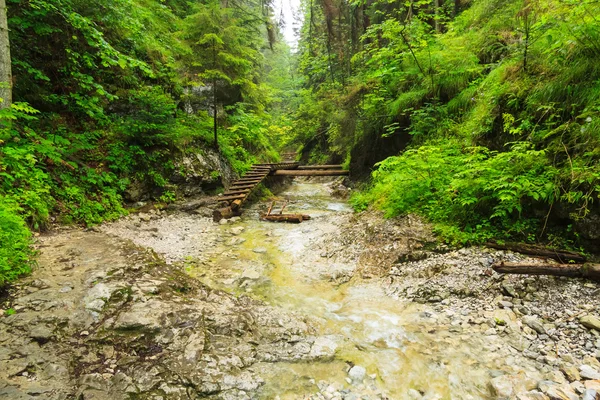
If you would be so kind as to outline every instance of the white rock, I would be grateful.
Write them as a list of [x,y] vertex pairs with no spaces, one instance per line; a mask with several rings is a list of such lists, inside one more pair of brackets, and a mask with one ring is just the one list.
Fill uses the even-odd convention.
[[593,380],[597,380],[600,379],[600,374],[597,370],[590,366],[583,363],[580,367],[580,374],[583,379]]
[[362,382],[364,379],[366,375],[366,370],[365,368],[361,366],[355,365],[349,370],[348,374],[351,379],[355,382]]

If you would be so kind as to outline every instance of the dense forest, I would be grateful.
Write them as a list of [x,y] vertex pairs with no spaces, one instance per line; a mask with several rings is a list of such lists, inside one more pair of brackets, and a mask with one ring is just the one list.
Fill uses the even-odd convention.
[[31,249],[32,235],[55,223],[92,225],[124,215],[127,187],[142,183],[156,202],[169,203],[179,196],[172,176],[179,174],[175,155],[214,151],[239,174],[254,162],[279,160],[278,150],[298,151],[300,161],[344,163],[359,190],[351,199],[355,209],[378,208],[390,217],[415,212],[432,222],[440,238],[452,244],[473,244],[493,240],[513,240],[595,251],[600,235],[600,2],[594,0],[304,0],[301,4],[302,21],[297,49],[292,50],[282,39],[273,4],[262,0],[189,1],[185,0],[93,0],[0,0],[1,93],[0,116],[0,285],[29,271],[36,259]]

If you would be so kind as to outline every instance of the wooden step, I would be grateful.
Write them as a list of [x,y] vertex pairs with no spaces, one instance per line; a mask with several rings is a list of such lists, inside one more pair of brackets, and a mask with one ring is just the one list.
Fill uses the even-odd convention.
[[263,178],[267,176],[267,174],[253,174],[249,175],[246,175],[241,178],[242,179],[249,179],[253,178],[256,179]]
[[251,189],[256,187],[258,185],[252,184],[248,185],[240,184],[238,185],[234,184],[230,186],[228,190],[233,190],[233,189],[237,190],[242,189]]
[[236,181],[234,182],[239,183],[244,183],[257,182],[261,182],[261,181],[266,178],[263,176],[259,177],[252,177],[239,179]]
[[255,184],[255,185],[261,182],[262,182],[263,179],[242,179],[238,181],[237,180],[235,184]]
[[251,192],[251,189],[244,189],[240,190],[229,190],[223,193],[224,197],[225,196],[236,194],[240,194],[247,193]]
[[227,196],[219,197],[218,200],[219,202],[236,200],[239,199],[243,199],[247,196],[244,194],[241,194],[237,195]]
[[278,170],[274,172],[274,176],[342,176],[349,175],[349,171],[341,170]]

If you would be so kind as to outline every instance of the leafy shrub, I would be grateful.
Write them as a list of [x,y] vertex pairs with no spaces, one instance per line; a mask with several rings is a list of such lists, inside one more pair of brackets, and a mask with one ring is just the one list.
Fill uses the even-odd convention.
[[19,215],[20,211],[13,200],[0,195],[0,287],[30,272],[33,265],[32,261],[33,252],[30,246],[31,234],[23,218]]
[[542,218],[531,211],[537,209],[549,211],[545,204],[552,204],[559,196],[556,178],[559,172],[549,163],[545,151],[534,150],[527,143],[516,143],[506,152],[491,151],[484,147],[463,147],[456,142],[434,145],[426,145],[404,152],[401,156],[391,157],[380,163],[373,175],[373,184],[368,190],[352,197],[353,205],[360,210],[372,204],[385,211],[387,216],[411,213],[423,215],[436,224],[438,231],[444,239],[452,243],[481,242],[492,238],[529,240],[529,234],[541,228]]

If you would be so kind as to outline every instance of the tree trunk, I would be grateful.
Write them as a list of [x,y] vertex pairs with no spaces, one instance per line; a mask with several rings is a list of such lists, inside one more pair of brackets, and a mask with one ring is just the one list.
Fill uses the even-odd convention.
[[547,263],[543,264],[523,263],[518,263],[500,262],[492,265],[492,267],[496,272],[512,274],[543,275],[577,277],[587,278],[598,281],[600,280],[600,264],[551,264]]
[[435,22],[434,20],[435,25],[435,29],[436,33],[440,33],[441,31],[441,25],[439,20],[440,16],[440,0],[434,0],[435,14]]
[[[215,149],[219,149],[218,138],[218,132],[217,109],[217,97],[216,90],[217,79],[213,77],[213,83],[212,81],[213,89],[213,121],[214,139],[214,143]],[[213,46],[212,50],[213,52],[213,68],[216,69],[217,65],[217,54],[216,43],[213,39]]]
[[214,145],[217,150],[219,148],[218,139],[218,131],[217,116],[217,112],[216,91],[216,79],[213,79],[213,119],[214,141]]
[[554,259],[560,262],[565,263],[570,261],[579,262],[585,262],[587,258],[583,255],[578,253],[565,251],[559,251],[531,245],[516,243],[506,243],[502,245],[494,243],[486,243],[485,246],[488,247],[501,250],[508,250],[524,254]]
[[0,99],[2,100],[0,103],[0,109],[8,108],[12,103],[12,78],[11,61],[10,48],[9,33],[7,19],[7,10],[5,0],[0,0]]

